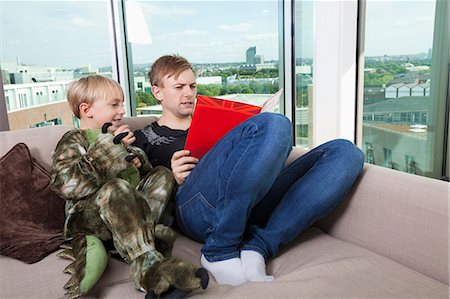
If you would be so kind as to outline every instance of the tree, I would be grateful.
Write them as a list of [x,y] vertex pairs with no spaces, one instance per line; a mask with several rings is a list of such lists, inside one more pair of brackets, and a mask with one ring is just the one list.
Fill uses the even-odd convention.
[[143,107],[157,105],[159,104],[159,102],[152,94],[145,92],[142,91],[139,91],[135,92],[137,107]]

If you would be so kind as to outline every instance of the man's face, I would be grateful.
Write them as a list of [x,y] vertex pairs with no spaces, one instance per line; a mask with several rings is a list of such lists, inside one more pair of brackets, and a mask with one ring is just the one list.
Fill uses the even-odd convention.
[[178,118],[184,118],[192,115],[197,94],[196,82],[196,78],[191,68],[181,72],[177,79],[173,76],[165,76],[162,81],[162,87],[154,86],[152,89],[155,96],[161,103],[164,113],[169,113]]

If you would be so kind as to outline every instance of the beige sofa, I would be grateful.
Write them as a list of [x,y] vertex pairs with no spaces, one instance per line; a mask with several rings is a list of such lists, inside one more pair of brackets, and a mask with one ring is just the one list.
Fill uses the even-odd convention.
[[[268,272],[276,277],[273,282],[259,283],[248,283],[235,287],[218,285],[212,278],[208,289],[191,294],[196,298],[401,298],[449,298],[449,186],[447,182],[416,176],[371,165],[366,165],[360,179],[342,205],[328,217],[310,228],[291,244],[283,248],[279,255],[268,263]],[[61,272],[69,261],[56,257],[56,251],[35,264],[27,264],[4,256],[0,256],[0,298],[64,298],[64,291],[62,287],[69,277]],[[71,126],[55,126],[11,132],[0,132],[0,155],[4,155],[16,143],[23,142],[28,145],[33,156],[48,169],[50,165],[50,155],[60,137]],[[117,260],[111,259],[106,272],[88,298],[144,298],[144,294],[135,290],[129,277],[127,265]],[[177,239],[174,254],[199,264],[201,245],[181,235]],[[128,122],[135,128],[142,127],[150,118],[129,118]]]

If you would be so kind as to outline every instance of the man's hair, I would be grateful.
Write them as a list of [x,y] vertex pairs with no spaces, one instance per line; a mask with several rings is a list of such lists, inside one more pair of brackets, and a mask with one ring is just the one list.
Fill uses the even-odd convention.
[[112,79],[99,75],[89,75],[89,76],[81,78],[70,83],[67,89],[66,96],[72,111],[76,117],[80,118],[80,112],[79,108],[80,104],[85,103],[92,105],[96,101],[100,99],[106,99],[109,97],[115,97],[121,99],[124,97],[122,88],[117,82]]
[[173,55],[168,55],[162,56],[155,61],[152,66],[148,74],[149,80],[152,86],[155,85],[160,87],[164,87],[163,84],[163,79],[165,76],[169,77],[174,76],[174,78],[178,78],[179,74],[188,69],[194,70],[192,66],[188,61],[188,60],[181,56],[175,54]]

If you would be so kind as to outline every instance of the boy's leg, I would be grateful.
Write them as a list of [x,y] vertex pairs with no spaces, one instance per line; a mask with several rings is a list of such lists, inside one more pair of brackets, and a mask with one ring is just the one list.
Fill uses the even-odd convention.
[[261,113],[251,118],[232,130],[213,147],[202,159],[197,165],[184,183],[178,189],[176,201],[177,206],[176,213],[179,224],[183,231],[192,238],[205,243],[202,249],[205,261],[211,263],[239,258],[239,249],[243,236],[250,211],[267,192],[284,166],[285,161],[292,147],[291,125],[288,119],[282,115],[270,113]]
[[151,220],[157,223],[161,223],[163,217],[172,215],[173,211],[172,212],[173,205],[171,205],[171,201],[173,201],[172,195],[175,183],[172,173],[168,168],[162,166],[158,166],[154,168],[142,179],[136,189],[143,198],[146,205],[150,210],[144,207],[145,211],[144,215],[146,220]]
[[241,250],[254,250],[259,252],[266,260],[277,254],[280,245],[290,242],[305,229],[316,221],[330,212],[340,203],[351,188],[361,172],[363,164],[363,153],[357,147],[347,140],[332,140],[310,151],[285,168],[275,182],[271,189],[252,211],[249,221],[250,225],[247,231],[247,238]]
[[180,288],[185,291],[207,286],[208,278],[198,269],[191,262],[173,257],[165,258],[155,249],[155,223],[151,221],[145,221],[140,198],[135,196],[136,194],[127,181],[120,179],[114,179],[103,186],[95,199],[101,217],[112,234],[114,244],[119,253],[130,266],[130,273],[135,283],[136,288],[151,291],[158,296],[172,287]]
[[133,261],[138,257],[147,252],[153,252],[154,262],[155,263],[161,260],[162,256],[156,251],[153,236],[147,233],[153,229],[148,226],[154,223],[144,221],[144,212],[141,207],[142,205],[137,202],[134,191],[126,181],[122,179],[114,179],[103,185],[97,193],[95,200],[100,216],[112,234],[114,244],[120,255],[129,263]]

